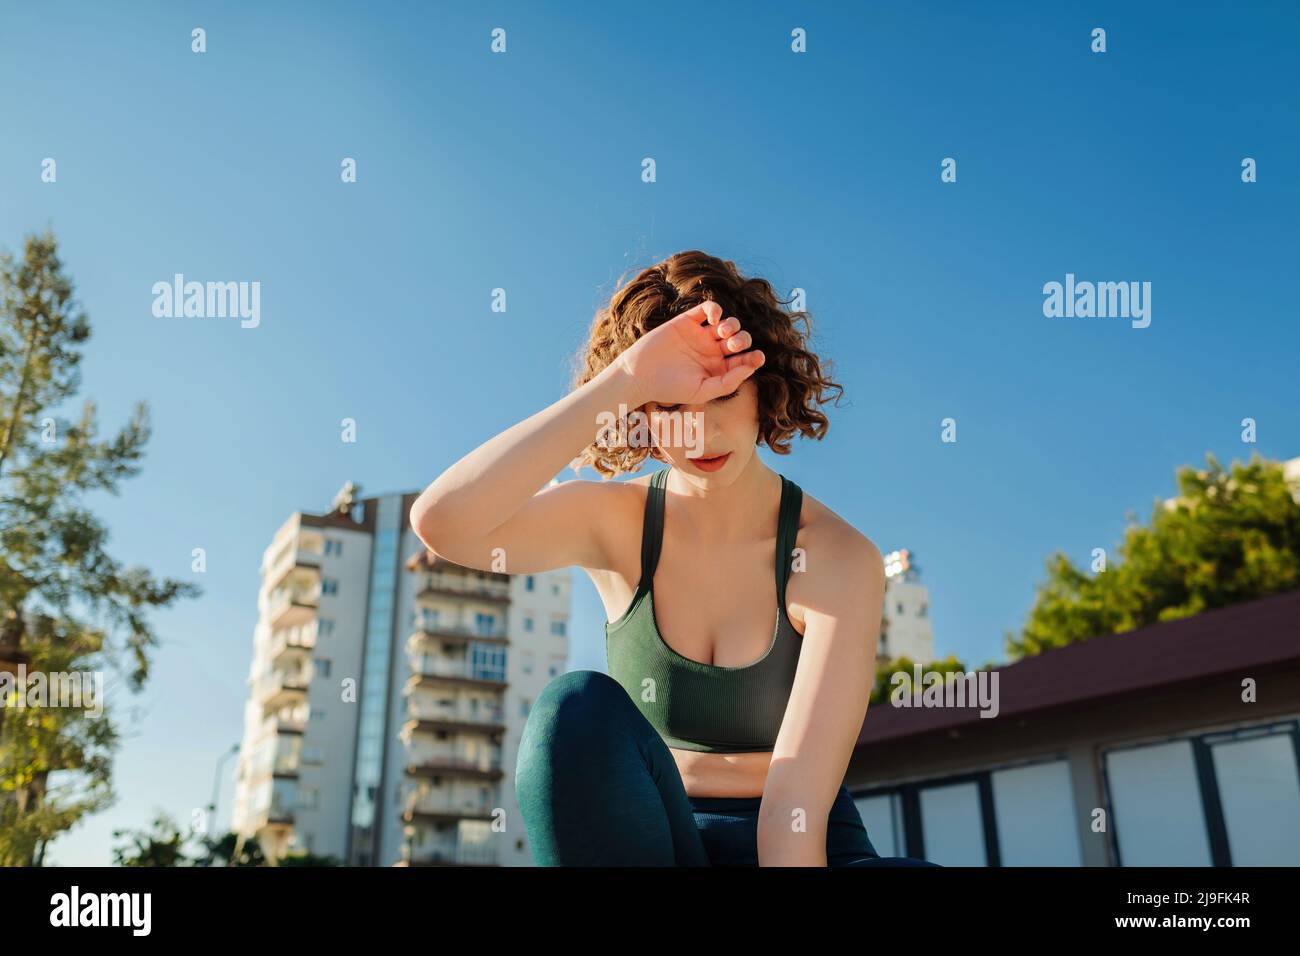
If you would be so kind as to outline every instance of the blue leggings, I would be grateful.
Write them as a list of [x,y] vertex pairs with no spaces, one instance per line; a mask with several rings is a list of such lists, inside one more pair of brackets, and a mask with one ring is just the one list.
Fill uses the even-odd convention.
[[[669,748],[616,681],[599,671],[579,670],[562,674],[547,685],[531,709],[522,736],[515,775],[516,793],[535,863],[541,866],[757,866],[757,823],[761,798],[689,798]],[[827,819],[827,861],[829,866],[936,865],[909,857],[881,858],[872,845],[849,791],[842,785]]]

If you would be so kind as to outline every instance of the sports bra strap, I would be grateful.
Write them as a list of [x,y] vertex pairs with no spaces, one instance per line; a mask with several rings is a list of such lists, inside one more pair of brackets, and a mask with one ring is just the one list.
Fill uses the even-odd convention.
[[668,469],[664,468],[654,474],[649,483],[643,521],[641,557],[641,577],[638,587],[639,592],[650,590],[660,554],[662,539],[665,489],[665,485]]
[[[669,468],[664,468],[655,473],[649,482],[643,520],[641,559],[641,578],[638,584],[638,591],[650,591],[661,551],[664,517],[665,486]],[[802,490],[794,483],[781,475],[782,489],[779,512],[775,564],[778,599],[781,607],[785,607],[785,593],[792,563],[802,505]]]
[[796,545],[797,535],[802,504],[802,492],[798,485],[782,476],[782,493],[779,514],[776,555],[776,578],[779,607],[784,609],[786,589],[793,559],[792,553]]

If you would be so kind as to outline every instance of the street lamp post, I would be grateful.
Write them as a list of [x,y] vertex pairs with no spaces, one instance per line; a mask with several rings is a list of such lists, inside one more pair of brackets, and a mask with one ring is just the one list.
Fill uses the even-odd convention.
[[213,831],[216,826],[216,816],[222,769],[227,760],[239,752],[240,744],[235,744],[220,757],[216,763],[211,801],[208,806],[209,814],[209,833],[215,838]]

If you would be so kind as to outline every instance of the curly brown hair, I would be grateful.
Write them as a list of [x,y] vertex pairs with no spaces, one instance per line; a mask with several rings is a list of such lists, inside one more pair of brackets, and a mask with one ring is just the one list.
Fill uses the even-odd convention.
[[[734,263],[696,250],[679,252],[644,270],[616,290],[607,306],[597,311],[586,346],[580,351],[573,385],[575,389],[589,382],[645,333],[709,299],[723,307],[722,316],[739,316],[755,347],[764,353],[765,362],[752,376],[758,390],[759,440],[779,455],[789,454],[791,437],[797,432],[806,437],[822,439],[830,422],[820,409],[832,391],[837,404],[844,389],[830,378],[831,365],[808,348],[813,328],[808,312],[787,312],[767,279],[743,276]],[[594,442],[575,459],[575,468],[588,464],[606,478],[638,470],[652,449]]]

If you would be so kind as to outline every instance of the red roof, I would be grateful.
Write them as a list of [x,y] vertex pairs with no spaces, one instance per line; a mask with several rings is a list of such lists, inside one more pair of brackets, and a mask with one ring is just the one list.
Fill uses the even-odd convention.
[[[1101,636],[1016,661],[991,671],[998,673],[998,717],[1074,707],[1158,687],[1197,681],[1237,671],[1248,677],[1266,668],[1300,662],[1300,590],[1206,612],[1195,616],[1122,633]],[[857,743],[860,745],[970,725],[982,720],[978,707],[893,707],[887,699],[871,704]]]

